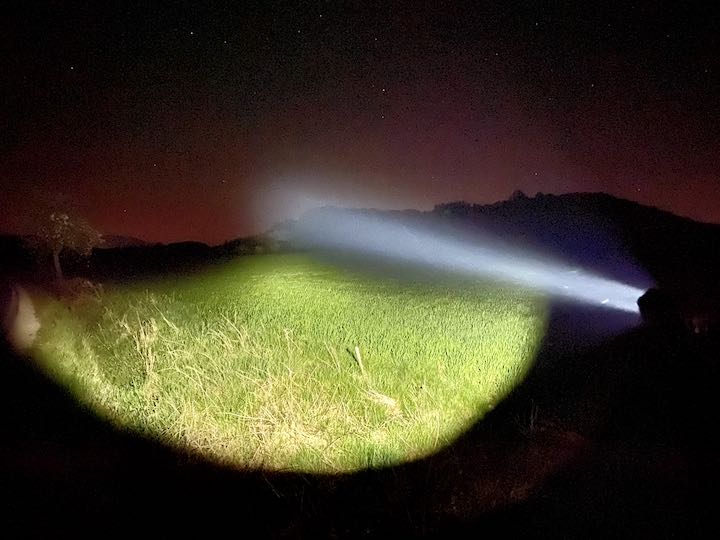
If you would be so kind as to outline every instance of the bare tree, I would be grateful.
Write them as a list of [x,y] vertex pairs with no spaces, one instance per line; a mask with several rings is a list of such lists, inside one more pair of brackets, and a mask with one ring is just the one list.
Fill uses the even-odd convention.
[[94,246],[102,244],[102,236],[85,220],[78,217],[71,217],[66,213],[54,212],[49,215],[48,221],[41,226],[38,232],[39,237],[45,242],[52,254],[56,276],[58,280],[63,280],[64,276],[60,261],[60,255],[64,249],[70,249],[82,256],[86,257],[90,255]]

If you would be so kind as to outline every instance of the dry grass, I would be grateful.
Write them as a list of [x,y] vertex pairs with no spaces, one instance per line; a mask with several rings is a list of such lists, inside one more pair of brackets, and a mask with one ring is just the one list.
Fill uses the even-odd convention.
[[38,350],[50,369],[75,390],[81,398],[117,422],[130,425],[224,461],[254,467],[316,471],[345,471],[393,464],[427,455],[449,442],[492,407],[522,378],[533,356],[544,323],[541,302],[525,293],[471,283],[400,282],[350,275],[296,256],[247,257],[200,277],[107,290],[99,307],[74,317],[57,305],[45,305],[42,315],[45,323]]

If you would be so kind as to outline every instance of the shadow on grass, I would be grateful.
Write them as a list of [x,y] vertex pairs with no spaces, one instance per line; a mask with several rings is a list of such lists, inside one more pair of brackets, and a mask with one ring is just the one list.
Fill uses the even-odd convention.
[[717,472],[712,433],[717,421],[716,406],[710,398],[714,384],[713,348],[662,328],[639,328],[611,338],[629,322],[609,320],[608,313],[556,305],[534,367],[522,385],[455,444],[426,459],[393,468],[338,476],[233,470],[105,424],[37,370],[30,359],[16,355],[3,345],[0,361],[0,408],[1,426],[0,496],[5,501],[0,522],[5,530],[25,535],[96,528],[99,533],[159,532],[165,534],[226,530],[254,537],[344,538],[395,535],[399,537],[479,537],[489,533],[528,537],[665,537],[682,533],[698,533],[713,524],[711,495]]

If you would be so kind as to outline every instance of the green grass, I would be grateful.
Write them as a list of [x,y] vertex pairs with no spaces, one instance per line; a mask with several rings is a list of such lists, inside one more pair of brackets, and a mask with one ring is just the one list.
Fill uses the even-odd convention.
[[99,302],[89,300],[71,311],[56,302],[45,303],[39,311],[43,326],[36,349],[37,357],[83,401],[113,421],[233,464],[279,470],[348,471],[400,463],[427,455],[449,443],[502,399],[527,371],[544,328],[544,303],[533,294],[473,281],[415,279],[411,282],[347,272],[294,254],[245,257],[196,277],[108,288]]

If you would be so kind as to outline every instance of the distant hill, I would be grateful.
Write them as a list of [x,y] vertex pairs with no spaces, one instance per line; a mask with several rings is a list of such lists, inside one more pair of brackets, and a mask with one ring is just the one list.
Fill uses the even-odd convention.
[[214,260],[212,249],[205,243],[188,241],[168,244],[153,244],[129,245],[113,248],[104,248],[94,249],[86,268],[78,266],[73,269],[76,274],[86,274],[95,279],[101,280],[116,279],[125,280],[149,277],[159,275],[192,272],[200,269]]
[[638,265],[651,274],[659,285],[674,287],[694,287],[717,288],[716,278],[720,269],[720,225],[697,222],[662,210],[601,193],[576,193],[556,196],[539,194],[535,197],[517,197],[491,205],[472,205],[465,203],[449,203],[436,206],[433,214],[483,225],[501,234],[518,236],[530,243],[575,259],[590,266],[612,271],[613,263],[623,267],[629,263]]
[[100,247],[104,249],[110,249],[130,247],[138,247],[152,245],[148,242],[134,237],[120,235],[104,234],[100,237],[102,238],[102,243]]

